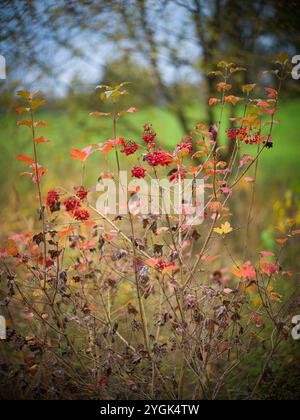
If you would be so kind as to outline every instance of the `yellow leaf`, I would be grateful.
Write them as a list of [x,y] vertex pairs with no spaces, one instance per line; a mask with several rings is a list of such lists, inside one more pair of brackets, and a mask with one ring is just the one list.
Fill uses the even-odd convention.
[[221,225],[222,226],[218,228],[214,228],[214,232],[221,235],[225,235],[228,234],[233,231],[233,229],[230,224],[229,222],[225,222],[225,223]]
[[242,99],[239,97],[237,97],[233,95],[228,95],[230,96],[225,96],[225,102],[230,103],[233,105],[235,105]]
[[283,52],[282,52],[278,54],[276,58],[276,63],[285,64],[289,59],[289,57],[287,53]]
[[32,110],[37,109],[37,108],[45,103],[45,100],[43,99],[35,99],[35,100],[31,102],[30,106]]
[[242,88],[243,92],[245,92],[250,93],[256,86],[256,84],[245,84],[247,85],[243,85]]
[[31,95],[32,94],[28,91],[19,90],[21,91],[17,91],[17,95],[25,99],[29,99]]
[[170,265],[164,268],[162,272],[162,274],[168,274],[170,272],[177,270],[179,267],[174,264],[170,264]]
[[230,68],[230,73],[234,73],[238,72],[247,71],[247,69],[243,67],[233,67],[235,68]]

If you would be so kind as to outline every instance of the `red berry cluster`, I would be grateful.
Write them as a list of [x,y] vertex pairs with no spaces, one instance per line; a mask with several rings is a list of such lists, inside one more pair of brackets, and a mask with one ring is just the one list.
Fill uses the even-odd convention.
[[257,144],[261,142],[262,140],[261,134],[260,130],[258,131],[252,135],[246,138],[245,141],[246,144]]
[[158,259],[155,266],[157,270],[162,271],[166,268],[173,266],[173,263],[170,263],[166,262],[163,258],[159,258],[161,259]]
[[156,266],[157,270],[162,271],[166,268],[166,264],[164,260],[161,258],[156,262]]
[[242,141],[243,141],[246,139],[249,134],[249,130],[245,127],[240,127],[242,128],[229,128],[227,131],[228,138],[232,140],[238,139]]
[[[63,203],[67,211],[72,213],[72,214],[75,219],[76,220],[81,221],[85,221],[89,219],[90,215],[89,211],[84,209],[81,209],[81,202],[75,197],[70,197],[63,202]],[[86,197],[86,195],[82,194],[80,195]]]
[[131,173],[132,175],[132,177],[140,179],[143,178],[145,178],[146,174],[146,169],[142,167],[136,166],[132,169]]
[[143,139],[147,144],[151,145],[156,139],[157,134],[153,131],[152,125],[145,124],[143,128],[144,130]]
[[82,201],[87,198],[88,192],[84,187],[79,187],[81,188],[76,189],[76,196]]
[[237,139],[246,143],[244,144],[257,144],[261,142],[262,142],[261,132],[260,130],[256,131],[253,131],[252,128],[249,129],[245,127],[240,127],[242,128],[231,128],[227,130],[227,134],[229,139],[233,140]]
[[123,153],[127,156],[134,154],[138,149],[138,145],[137,144],[132,142],[128,142],[121,151],[121,153]]
[[81,205],[80,201],[75,197],[71,197],[67,199],[63,201],[63,203],[67,211],[74,211],[80,207]]
[[163,151],[153,151],[153,152],[146,154],[144,159],[146,160],[149,165],[154,167],[159,166],[166,166],[170,165],[173,161],[173,159],[171,155]]
[[47,195],[47,198],[46,203],[52,213],[60,210],[60,202],[59,200],[60,196],[58,192],[54,190],[50,190]]
[[73,214],[74,218],[79,221],[85,221],[89,219],[90,218],[90,214],[88,210],[82,209],[76,209]]

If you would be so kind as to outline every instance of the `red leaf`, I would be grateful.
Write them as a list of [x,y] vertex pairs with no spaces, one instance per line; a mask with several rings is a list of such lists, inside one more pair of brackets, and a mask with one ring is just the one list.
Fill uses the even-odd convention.
[[36,139],[34,139],[35,143],[39,144],[40,143],[49,143],[49,139],[48,141],[44,136],[42,136]]
[[43,121],[38,121],[40,122],[35,122],[34,125],[36,127],[45,127],[46,125],[47,124]]
[[25,126],[32,127],[32,122],[28,120],[23,120],[21,121],[17,121],[17,126]]
[[90,228],[88,227],[92,227],[96,225],[96,222],[94,221],[86,221],[84,224],[84,226]]
[[176,266],[173,262],[172,264],[170,264],[166,267],[163,269],[162,274],[167,274],[172,271],[174,271],[180,267]]
[[106,154],[110,152],[113,148],[113,145],[111,144],[106,144],[101,148],[99,150],[101,153]]
[[271,88],[267,88],[263,89],[268,93],[269,93],[268,98],[272,99],[276,99],[278,95],[278,93],[275,89]]
[[125,112],[130,113],[134,113],[138,112],[138,109],[134,107],[131,107]]
[[209,106],[211,106],[215,105],[220,102],[220,99],[214,98],[210,98],[209,101]]
[[64,237],[66,236],[70,233],[74,231],[74,228],[70,227],[72,228],[69,228],[60,232],[59,235],[62,239]]
[[18,251],[15,240],[9,239],[5,241],[7,242],[6,243],[5,250],[7,255],[9,256],[13,256],[13,257],[17,255],[18,253]]
[[272,252],[266,251],[261,251],[260,254],[264,257],[273,257],[276,255]]
[[31,158],[27,156],[23,155],[17,155],[16,157],[19,161],[31,164],[34,164],[35,163],[34,159]]
[[270,103],[266,101],[260,100],[259,100],[256,105],[259,107],[266,107],[264,108],[270,107]]
[[79,149],[72,149],[71,151],[71,155],[70,157],[77,160],[84,162],[86,160],[87,156],[88,156],[86,152],[78,150]]

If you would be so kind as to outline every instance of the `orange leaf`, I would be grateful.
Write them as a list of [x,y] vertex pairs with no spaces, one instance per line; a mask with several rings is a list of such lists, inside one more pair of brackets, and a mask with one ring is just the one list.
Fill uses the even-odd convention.
[[280,245],[284,245],[288,240],[288,238],[278,238],[280,239],[276,239],[276,242]]
[[13,256],[13,257],[17,255],[18,253],[18,251],[15,240],[9,239],[7,240],[6,241],[6,245],[5,249],[8,256]]
[[93,221],[86,221],[84,224],[85,227],[91,227],[95,225],[97,223]]
[[17,95],[25,99],[29,99],[31,97],[31,93],[29,91],[25,91],[19,90],[18,92],[17,90]]
[[113,149],[113,145],[111,144],[105,144],[101,149],[100,147],[99,151],[104,154],[108,153]]
[[103,234],[103,238],[109,241],[111,241],[115,239],[116,239],[117,235],[117,233],[113,232],[114,233],[108,232],[104,232]]
[[178,265],[177,267],[174,263],[169,265],[163,269],[162,274],[167,274],[177,269],[178,269]]
[[16,112],[19,114],[26,112],[26,108],[22,107],[18,107],[17,109],[16,107]]
[[45,103],[45,100],[43,99],[36,99],[30,103],[30,106],[32,110],[37,109],[37,108]]
[[217,90],[220,91],[227,91],[231,90],[232,86],[231,84],[228,84],[224,82],[221,82],[217,84]]
[[194,153],[192,157],[195,158],[201,157],[201,156],[205,155],[210,154],[210,150],[206,149],[205,150],[196,152],[197,153]]
[[35,143],[39,144],[40,143],[49,143],[49,139],[48,141],[44,136],[42,136],[36,139],[34,139]]
[[17,121],[17,126],[25,126],[32,127],[32,122],[28,120],[23,120],[21,121]]
[[34,125],[36,127],[45,127],[46,125],[47,124],[43,121],[38,121],[40,122],[35,122]]
[[259,107],[270,107],[270,103],[266,101],[260,100],[255,104]]
[[16,157],[19,161],[31,164],[34,164],[35,163],[34,159],[31,158],[27,156],[23,155],[17,155]]
[[278,95],[278,93],[275,89],[271,88],[267,88],[263,89],[268,93],[269,93],[268,98],[272,99],[276,99]]
[[233,95],[228,95],[230,96],[225,96],[225,102],[229,103],[233,105],[235,105],[242,99],[239,97],[237,97]]
[[72,228],[69,228],[60,232],[59,235],[62,239],[64,237],[66,236],[70,233],[74,231],[74,228],[70,227]]
[[107,113],[101,112],[95,111],[97,112],[92,112],[88,114],[91,116],[111,116],[111,113]]
[[87,153],[83,151],[81,151],[77,149],[72,149],[71,151],[71,155],[70,157],[77,160],[82,161],[82,162],[86,160],[87,156]]
[[209,106],[211,106],[215,105],[220,102],[220,99],[214,98],[210,98],[209,101]]
[[147,265],[153,268],[156,267],[157,263],[157,259],[151,258],[147,260],[146,263]]

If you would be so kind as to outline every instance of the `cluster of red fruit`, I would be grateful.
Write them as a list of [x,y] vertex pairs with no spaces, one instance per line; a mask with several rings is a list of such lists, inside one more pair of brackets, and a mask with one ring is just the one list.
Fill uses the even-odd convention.
[[[67,212],[71,212],[75,220],[81,221],[85,221],[90,218],[90,214],[88,210],[81,208],[81,202],[86,199],[88,192],[84,187],[79,187],[81,188],[76,189],[76,194],[77,198],[74,196],[70,197],[63,201],[63,205],[64,205]],[[61,203],[60,200],[60,193],[54,190],[50,190],[47,195],[46,203],[52,213],[60,210]]]
[[263,137],[261,136],[261,132],[260,130],[254,131],[245,127],[240,127],[242,128],[231,128],[227,130],[227,134],[229,139],[234,140],[238,139],[239,140],[245,142],[245,144],[258,144],[262,142],[263,141]]
[[145,124],[143,128],[144,128],[143,140],[150,146],[148,147],[155,147],[154,140],[155,142],[157,134],[153,131],[152,125]]
[[59,199],[60,197],[58,192],[54,190],[50,190],[47,195],[47,198],[46,203],[52,213],[60,210],[60,203]]
[[133,168],[132,169],[131,173],[132,177],[139,178],[137,179],[145,178],[146,174],[146,169],[140,166],[136,166]]
[[122,148],[121,153],[123,153],[127,156],[129,156],[135,153],[138,149],[138,145],[135,143],[131,141],[130,141],[125,144],[123,150]]
[[162,271],[169,267],[171,267],[175,265],[172,263],[166,262],[163,258],[159,258],[156,262],[156,265],[155,266],[157,270]]
[[156,150],[154,151],[149,153],[145,155],[144,159],[149,165],[153,167],[160,166],[166,166],[170,165],[173,161],[173,157],[168,153],[164,151],[160,150]]

